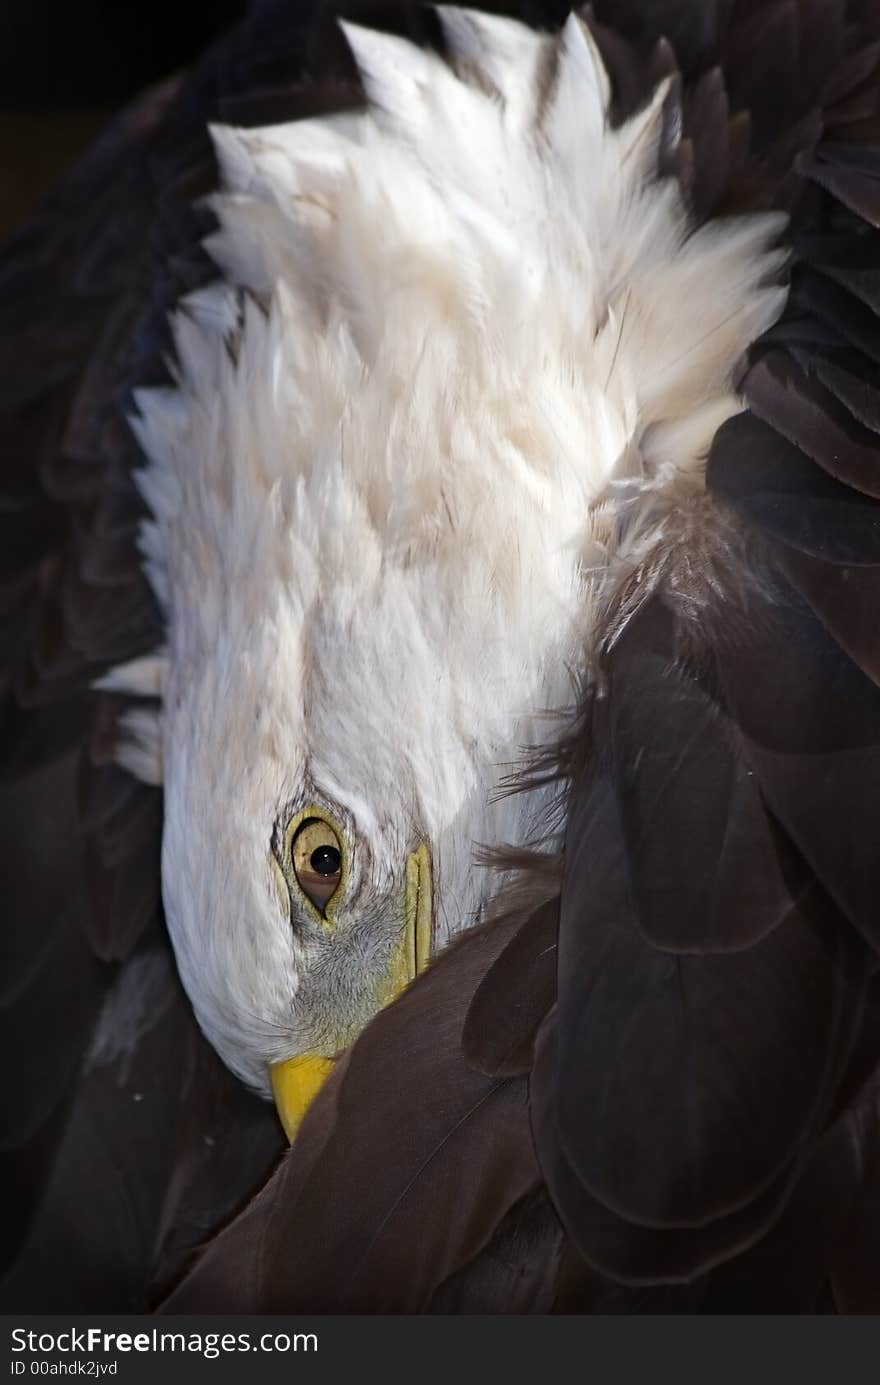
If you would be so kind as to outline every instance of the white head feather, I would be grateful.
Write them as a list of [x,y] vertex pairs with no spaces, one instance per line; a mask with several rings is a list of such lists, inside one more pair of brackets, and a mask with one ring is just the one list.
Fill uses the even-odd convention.
[[[765,284],[781,257],[768,249],[781,219],[761,215],[691,230],[676,183],[656,177],[664,91],[619,130],[608,125],[609,80],[586,28],[572,16],[557,40],[482,14],[442,9],[453,65],[397,39],[344,26],[370,98],[367,113],[252,130],[214,129],[224,188],[214,203],[221,229],[208,243],[226,282],[183,301],[174,319],[179,386],[140,393],[135,427],[149,462],[140,479],[153,516],[142,535],[146,566],[167,618],[168,651],[115,673],[107,684],[136,691],[162,686],[161,726],[144,717],[120,755],[134,772],[164,780],[163,896],[179,967],[202,1027],[228,1064],[250,1084],[267,1091],[266,1064],[306,1050],[330,1053],[350,1040],[375,1008],[376,983],[401,926],[404,859],[424,839],[432,851],[438,908],[435,948],[476,919],[494,884],[473,862],[477,844],[523,843],[547,829],[546,795],[495,796],[500,781],[522,753],[559,733],[546,712],[570,704],[611,567],[625,555],[649,550],[663,516],[703,482],[703,462],[716,427],[738,408],[731,374],[745,347],[778,316],[784,293]],[[277,886],[269,851],[276,823],[312,801],[329,810],[345,829],[352,871],[333,937],[310,933]]]

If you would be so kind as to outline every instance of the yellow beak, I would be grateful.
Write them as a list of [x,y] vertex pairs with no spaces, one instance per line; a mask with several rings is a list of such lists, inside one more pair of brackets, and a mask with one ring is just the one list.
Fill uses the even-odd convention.
[[405,915],[404,929],[388,970],[380,985],[377,996],[380,1008],[390,1003],[426,968],[430,956],[432,925],[432,888],[430,855],[424,842],[406,861]]
[[[378,1006],[382,1008],[396,998],[426,967],[430,956],[432,929],[432,888],[430,854],[423,843],[406,861],[405,922],[400,941],[377,993]],[[306,1054],[270,1065],[270,1077],[274,1098],[281,1122],[288,1139],[292,1143],[308,1108],[334,1067],[334,1059],[314,1054]]]
[[305,1055],[270,1065],[270,1076],[275,1104],[287,1138],[292,1144],[307,1109],[334,1067],[334,1060],[317,1056]]

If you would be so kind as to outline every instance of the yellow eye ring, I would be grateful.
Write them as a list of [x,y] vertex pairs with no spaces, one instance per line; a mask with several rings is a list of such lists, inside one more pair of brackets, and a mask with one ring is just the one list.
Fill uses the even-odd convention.
[[342,855],[336,834],[328,824],[320,819],[305,819],[291,840],[291,855],[294,873],[301,889],[322,912],[338,888],[342,871]]
[[333,906],[343,894],[347,876],[347,860],[344,835],[323,809],[310,807],[297,814],[288,825],[284,835],[284,870],[292,885],[296,886],[307,908],[314,912],[324,925],[334,923]]

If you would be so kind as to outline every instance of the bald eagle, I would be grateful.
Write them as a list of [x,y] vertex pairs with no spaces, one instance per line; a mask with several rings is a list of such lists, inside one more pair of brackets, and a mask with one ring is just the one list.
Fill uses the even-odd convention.
[[307,11],[279,0],[121,116],[6,250],[3,499],[7,539],[4,824],[12,896],[8,1147],[20,1181],[4,1296],[10,1307],[168,1307],[236,1311],[857,1310],[880,1304],[880,1013],[876,978],[880,711],[876,617],[880,224],[880,16],[860,1],[610,0],[584,11]]

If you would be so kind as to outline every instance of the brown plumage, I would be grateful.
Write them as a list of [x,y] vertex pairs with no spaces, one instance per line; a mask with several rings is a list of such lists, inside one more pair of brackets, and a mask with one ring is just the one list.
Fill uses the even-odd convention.
[[[166,313],[179,295],[213,275],[199,242],[209,222],[195,200],[213,186],[207,120],[257,124],[357,103],[358,85],[332,15],[277,0],[217,46],[193,74],[148,94],[122,117],[6,247],[0,292],[2,735],[1,840],[7,910],[2,998],[4,1188],[12,1190],[2,1298],[7,1309],[125,1310],[166,1298],[168,1309],[244,1311],[877,1311],[880,1307],[880,1023],[877,823],[880,819],[880,510],[880,14],[869,0],[601,0],[587,14],[612,78],[617,118],[635,110],[661,75],[673,75],[684,137],[663,155],[699,216],[778,204],[792,210],[792,292],[784,316],[742,363],[746,411],[720,428],[709,458],[699,544],[656,565],[646,602],[622,589],[593,686],[584,689],[576,731],[544,772],[571,776],[562,880],[523,865],[492,920],[451,948],[345,1057],[286,1155],[273,1113],[235,1084],[200,1036],[180,990],[163,930],[157,878],[162,799],[111,763],[121,700],[90,687],[108,666],[154,648],[159,619],[134,546],[143,507],[131,478],[140,456],[121,416],[131,387],[165,379]],[[404,7],[346,6],[342,12],[438,42],[432,18]],[[559,23],[564,5],[524,5],[528,22]]]

